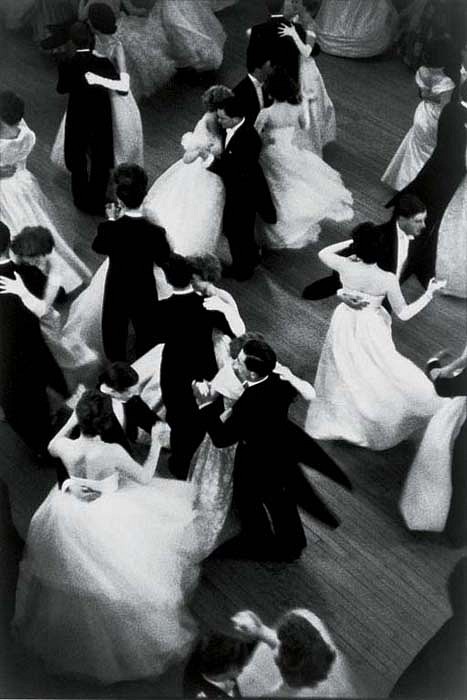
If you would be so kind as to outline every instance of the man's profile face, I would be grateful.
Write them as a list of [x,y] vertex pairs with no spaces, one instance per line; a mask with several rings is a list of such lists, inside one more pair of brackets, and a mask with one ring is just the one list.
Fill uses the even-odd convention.
[[237,119],[234,117],[230,117],[226,114],[225,110],[221,108],[217,110],[217,117],[219,123],[222,128],[227,129],[234,127],[237,123]]
[[426,211],[415,214],[415,215],[411,217],[400,217],[399,222],[402,229],[407,235],[416,238],[424,232],[426,223],[427,213]]

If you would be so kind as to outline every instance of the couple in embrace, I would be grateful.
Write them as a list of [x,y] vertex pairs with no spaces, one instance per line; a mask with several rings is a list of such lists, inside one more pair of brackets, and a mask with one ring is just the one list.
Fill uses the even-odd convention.
[[238,279],[249,279],[261,257],[255,238],[255,222],[257,212],[265,222],[272,223],[276,221],[275,207],[259,161],[262,145],[261,138],[249,120],[245,119],[245,104],[226,87],[217,85],[208,89],[202,97],[205,113],[192,132],[185,134],[181,140],[185,155],[167,170],[153,185],[145,199],[145,216],[165,228],[172,250],[186,256],[217,252],[222,230],[228,241],[232,263],[228,273]]

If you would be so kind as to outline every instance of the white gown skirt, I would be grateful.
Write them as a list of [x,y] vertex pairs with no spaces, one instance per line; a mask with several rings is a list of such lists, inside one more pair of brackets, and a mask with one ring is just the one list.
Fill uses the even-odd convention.
[[328,94],[321,74],[313,57],[306,57],[300,56],[300,90],[305,118],[305,128],[297,128],[294,143],[300,148],[308,148],[321,158],[323,146],[336,140],[336,118],[334,106]]
[[467,299],[467,176],[464,177],[445,212],[439,229],[436,264],[436,277],[447,281],[446,287],[442,293]]
[[465,397],[457,397],[445,401],[428,425],[414,461],[410,467],[399,504],[401,513],[409,530],[442,532],[445,527],[450,507],[452,492],[452,479],[451,474],[454,443],[466,419],[467,406]]
[[50,203],[42,191],[35,176],[23,166],[18,165],[17,170],[13,176],[8,178],[2,178],[0,182],[0,220],[7,225],[13,238],[26,226],[42,226],[48,229],[52,233],[54,240],[59,273],[61,277],[63,286],[66,292],[71,292],[92,276],[88,267],[83,263],[59,234],[49,212],[52,208]]
[[416,177],[432,154],[436,145],[438,121],[441,111],[440,106],[423,100],[418,106],[415,112],[413,125],[404,138],[388,166],[381,179],[386,184],[399,192]]
[[157,179],[147,194],[144,204],[145,216],[166,229],[168,241],[175,252],[184,256],[199,255],[216,252],[220,238],[225,197],[224,185],[221,178],[204,167],[200,158],[188,165],[181,160],[177,161]]
[[267,180],[277,212],[277,224],[269,224],[259,221],[258,226],[266,247],[275,248],[301,248],[318,239],[320,231],[320,222],[326,219],[337,221],[349,221],[354,217],[352,193],[344,187],[339,173],[310,151],[298,148],[291,143],[294,136],[294,127],[272,129],[270,133],[275,143],[264,146],[261,152],[260,162]]
[[13,628],[22,643],[43,659],[48,670],[54,673],[98,680],[104,683],[153,678],[161,674],[170,664],[183,660],[190,652],[197,628],[186,607],[187,598],[192,591],[199,575],[199,556],[193,521],[191,485],[183,482],[155,478],[147,487],[131,483],[90,503],[85,502],[54,488],[32,519],[20,571]]
[[370,57],[384,53],[389,47],[394,39],[398,20],[397,12],[389,0],[323,0],[316,18],[319,45],[323,51],[332,55],[348,57]]
[[384,450],[394,446],[410,436],[414,431],[424,426],[444,402],[436,393],[431,382],[419,368],[397,351],[392,338],[390,314],[384,309],[368,307],[358,312],[341,303],[334,312],[321,354],[315,382],[317,399],[310,403],[305,429],[313,438],[325,440],[343,440],[350,443],[375,450]]

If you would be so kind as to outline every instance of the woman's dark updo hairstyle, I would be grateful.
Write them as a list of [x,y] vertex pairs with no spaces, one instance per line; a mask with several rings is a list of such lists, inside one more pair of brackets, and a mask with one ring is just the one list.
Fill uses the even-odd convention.
[[0,119],[9,126],[15,126],[20,122],[24,115],[25,105],[23,100],[13,92],[8,90],[0,92]]
[[219,258],[213,254],[208,254],[201,256],[190,256],[187,258],[192,267],[193,275],[198,275],[203,281],[213,283],[213,284],[218,283],[222,275],[222,267]]
[[115,15],[111,7],[104,3],[94,2],[89,5],[88,16],[88,20],[92,28],[99,33],[107,35],[113,35],[116,31],[117,27]]
[[272,99],[278,102],[286,102],[292,105],[298,105],[300,101],[299,90],[296,83],[287,73],[282,67],[275,67],[266,80],[265,89]]
[[438,39],[434,39],[427,44],[423,53],[422,60],[422,65],[433,68],[442,68],[451,67],[456,58],[456,52],[449,38],[442,38]]
[[19,234],[14,238],[11,244],[11,249],[14,254],[20,257],[30,258],[50,254],[55,247],[55,243],[51,232],[47,228],[40,226],[32,226],[23,228]]
[[255,340],[265,342],[265,338],[263,334],[256,332],[246,332],[240,336],[232,338],[229,348],[229,353],[232,359],[236,359],[247,342],[251,340]]
[[222,104],[224,100],[234,95],[233,91],[229,88],[223,85],[213,85],[204,92],[202,96],[202,103],[206,111],[211,112],[215,112]]
[[76,407],[76,413],[80,429],[82,434],[89,437],[93,437],[97,435],[101,435],[112,426],[113,422],[112,404],[110,397],[96,390],[87,390],[81,397]]
[[381,236],[377,227],[372,222],[364,222],[356,227],[352,232],[353,244],[354,253],[365,263],[372,264],[378,261],[381,245]]
[[116,168],[113,174],[113,180],[115,188],[115,192],[117,196],[127,208],[134,209],[140,207],[147,193],[148,182],[148,178],[144,169],[135,164],[127,163],[123,163]]

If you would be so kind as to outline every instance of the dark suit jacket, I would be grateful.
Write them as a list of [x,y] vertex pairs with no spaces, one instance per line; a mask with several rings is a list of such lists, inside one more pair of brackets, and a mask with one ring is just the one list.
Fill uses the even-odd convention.
[[86,72],[90,71],[106,78],[113,79],[118,79],[119,75],[108,58],[98,56],[89,51],[76,52],[70,59],[65,59],[59,63],[59,77],[57,87],[59,93],[69,93],[65,130],[65,160],[68,170],[74,170],[77,161],[82,162],[83,152],[92,153],[93,157],[98,158],[102,165],[109,168],[113,167],[113,144],[112,121],[110,98],[108,90],[102,87],[89,85],[84,77]]
[[167,410],[167,417],[169,422],[174,412],[178,415],[193,412],[196,408],[191,387],[192,380],[212,379],[217,371],[217,365],[214,351],[212,335],[214,328],[231,335],[231,331],[222,313],[205,310],[203,304],[204,298],[194,292],[188,294],[175,294],[159,303],[157,326],[155,330],[154,344],[165,343],[161,363],[161,387],[163,400]]
[[237,475],[239,470],[258,485],[267,488],[273,483],[281,484],[288,480],[289,476],[287,466],[291,459],[288,443],[286,439],[289,430],[288,413],[291,402],[297,397],[297,392],[289,383],[282,380],[275,374],[271,374],[265,381],[247,388],[232,408],[231,414],[224,423],[219,416],[219,407],[214,404],[202,408],[200,412],[207,431],[216,447],[224,447],[238,443],[235,461]]
[[276,214],[268,186],[261,167],[258,161],[262,145],[261,139],[251,123],[245,120],[243,124],[236,130],[219,158],[216,158],[209,168],[213,172],[221,176],[224,182],[226,191],[226,211],[247,207],[252,208],[268,223],[276,223]]
[[[269,59],[273,67],[279,66],[284,68],[290,77],[298,84],[299,80],[299,51],[291,37],[280,37],[278,29],[281,24],[291,25],[291,22],[281,17],[270,17],[267,22],[253,26],[247,49],[247,66],[259,65]],[[295,23],[295,27],[302,41],[306,42],[306,32],[300,24]],[[317,55],[319,48],[317,43],[312,55]]]
[[[257,93],[252,81],[248,75],[244,79],[239,82],[232,90],[244,108],[246,121],[254,125],[255,122],[260,110],[260,105]],[[270,106],[270,101],[263,89],[264,107]]]
[[132,452],[131,442],[136,442],[138,434],[138,427],[142,428],[145,432],[150,433],[154,424],[159,420],[157,416],[141,398],[140,396],[134,396],[123,404],[125,419],[125,428],[123,428],[113,413],[113,419],[112,426],[102,434],[103,441],[109,443],[115,443],[120,444],[131,456]]
[[123,308],[131,307],[136,304],[142,304],[145,308],[152,307],[158,299],[157,290],[153,269],[154,265],[162,266],[167,260],[170,253],[170,247],[167,241],[165,230],[142,217],[137,218],[124,216],[117,220],[104,222],[99,225],[97,235],[92,246],[95,252],[108,256],[109,262],[105,291],[105,300]]

